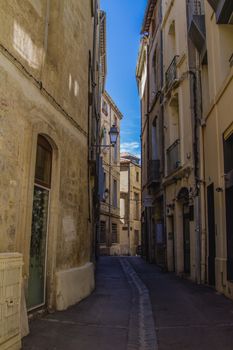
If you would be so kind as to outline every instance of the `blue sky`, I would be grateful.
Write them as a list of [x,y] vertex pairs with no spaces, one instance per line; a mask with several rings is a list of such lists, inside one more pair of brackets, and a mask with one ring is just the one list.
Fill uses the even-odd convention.
[[101,9],[107,13],[107,80],[106,89],[117,105],[122,113],[124,117],[121,124],[121,151],[126,151],[135,154],[140,154],[140,105],[135,75],[138,52],[140,40],[140,32],[147,0],[101,0]]

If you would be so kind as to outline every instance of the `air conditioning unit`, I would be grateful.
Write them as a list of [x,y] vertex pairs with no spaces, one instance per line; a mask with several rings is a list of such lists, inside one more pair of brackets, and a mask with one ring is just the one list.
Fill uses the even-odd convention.
[[22,255],[17,253],[0,253],[0,350],[17,350],[21,349],[20,321],[20,306],[21,292],[22,270]]

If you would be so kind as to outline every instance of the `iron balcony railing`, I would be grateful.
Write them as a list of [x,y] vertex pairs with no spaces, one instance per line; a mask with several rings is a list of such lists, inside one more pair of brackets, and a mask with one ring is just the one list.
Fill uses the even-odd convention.
[[191,0],[188,5],[189,13],[189,19],[193,17],[191,16],[198,16],[203,15],[205,14],[204,7],[204,1],[202,0]]
[[167,173],[168,175],[175,171],[179,167],[181,163],[180,158],[180,141],[178,138],[167,150]]
[[219,0],[207,0],[214,10],[216,11],[217,9],[218,4]]
[[167,90],[174,84],[174,82],[178,80],[177,71],[177,63],[179,56],[180,55],[175,55],[165,74],[166,91]]
[[214,10],[216,14],[216,20],[217,24],[233,24],[233,1],[231,0],[207,0]]
[[155,183],[159,183],[160,181],[160,160],[149,160],[148,163],[148,183],[150,184]]
[[200,57],[202,64],[206,64],[207,62],[206,37],[205,18],[204,0],[189,0],[188,5],[188,34],[194,45],[200,54]]

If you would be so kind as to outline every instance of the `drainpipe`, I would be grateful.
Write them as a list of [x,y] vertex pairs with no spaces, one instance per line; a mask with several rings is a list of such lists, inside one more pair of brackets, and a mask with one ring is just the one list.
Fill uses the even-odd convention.
[[[148,43],[149,38],[147,36],[147,104],[146,113],[147,133],[147,159],[146,166],[147,164],[146,172],[147,176],[146,181],[147,184],[148,178],[148,163],[150,155],[149,142],[149,134],[150,130],[149,125],[149,96],[150,88],[149,69],[149,41]],[[151,234],[150,230],[151,226],[150,224],[151,218],[151,210],[150,208],[146,208],[147,213],[146,218],[147,216],[147,238],[148,236],[147,245],[147,250],[148,254],[147,258],[151,263],[151,248],[152,250],[151,243]]]
[[[200,179],[203,180],[199,182],[200,187],[200,210],[201,220],[200,218],[201,226],[201,279],[201,283],[205,283],[207,279],[206,272],[206,209],[205,205],[206,201],[206,187],[204,179],[205,179],[205,164],[204,141],[204,129],[202,124],[201,126],[200,135],[200,139],[199,143],[200,147]],[[200,72],[198,70],[198,78],[200,86],[200,91],[202,92],[202,81]],[[203,116],[203,112],[202,105],[203,107],[202,98],[202,94],[201,92],[200,94],[200,99],[201,117]]]
[[[99,132],[99,123],[98,119],[99,107],[99,89],[96,87],[98,86],[96,80],[96,55],[97,57],[96,48],[96,41],[98,21],[98,4],[95,0],[94,18],[93,37],[93,49],[91,67],[90,74],[92,75],[88,78],[92,80],[88,82],[90,87],[90,83],[91,81],[92,89],[92,114],[91,116],[92,120],[92,124],[90,120],[90,114],[87,122],[89,123],[88,128],[89,132],[88,133],[88,142],[90,148],[90,144],[92,141],[90,135],[92,136],[90,126],[93,126],[93,121],[96,117],[96,128],[95,132],[96,140],[98,140]],[[99,229],[100,209],[99,186],[99,172],[100,156],[99,149],[97,148],[95,149],[96,163],[96,172],[94,188],[94,197],[93,206],[94,204],[93,213],[92,232],[93,244],[93,260],[96,260],[98,257],[98,247]],[[91,196],[90,185],[90,181],[88,181],[88,185],[89,199]],[[88,177],[90,180],[90,170],[88,166]],[[96,105],[96,94],[98,93],[97,97],[98,99],[98,105]],[[89,214],[91,219],[91,212],[90,214]],[[90,202],[89,205],[90,208]]]
[[196,234],[195,237],[195,250],[196,254],[195,258],[196,262],[196,279],[197,283],[201,283],[201,234],[200,230],[201,226],[201,219],[200,210],[201,206],[200,195],[200,184],[199,163],[200,161],[198,153],[198,128],[199,124],[198,120],[197,99],[197,77],[195,71],[189,70],[188,73],[192,78],[192,86],[193,102],[194,124],[194,138],[193,142],[194,162],[194,166],[195,188],[194,197],[195,219],[196,226],[195,229]]
[[[160,96],[161,120],[160,127],[162,128],[161,135],[162,141],[161,139],[162,151],[161,155],[162,157],[161,162],[163,171],[162,174],[163,179],[165,176],[165,147],[164,126],[164,108],[163,99],[164,97],[162,92]],[[166,188],[163,188],[163,205],[164,215],[163,213],[164,221],[164,232],[166,241],[166,245],[165,250],[166,250],[165,259],[165,267],[168,271],[168,247],[167,226],[166,205]],[[160,63],[161,85],[161,87],[163,87],[164,81],[164,77],[163,72],[164,74],[163,65],[164,60],[163,49],[163,32],[161,28],[162,18],[162,0],[160,3],[160,46],[161,44],[160,52],[161,50],[160,58],[161,62]]]

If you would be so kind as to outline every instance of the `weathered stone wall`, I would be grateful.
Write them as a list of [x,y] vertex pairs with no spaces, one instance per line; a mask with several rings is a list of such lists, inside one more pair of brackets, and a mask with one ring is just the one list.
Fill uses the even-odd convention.
[[[233,67],[230,63],[230,59],[233,48],[233,26],[216,23],[216,16],[208,2],[205,2],[206,39],[208,56],[208,67],[204,70],[202,67],[202,80],[205,80],[205,85],[202,90],[202,99],[205,103],[203,111],[203,117],[206,124],[203,129],[204,153],[205,182],[206,188],[213,184],[214,188],[214,203],[209,203],[206,197],[206,208],[207,234],[206,236],[207,258],[211,256],[209,240],[213,239],[211,235],[211,230],[208,226],[208,205],[214,204],[215,238],[216,249],[215,254],[215,286],[218,291],[233,299],[233,284],[228,275],[228,266],[227,261],[231,261],[227,248],[229,243],[228,238],[229,233],[227,229],[227,199],[227,193],[230,184],[229,179],[229,173],[226,174],[224,154],[224,140],[229,138],[232,132],[232,128],[233,118],[229,108],[232,104],[233,88]],[[211,279],[210,269],[208,265],[211,261],[207,259],[207,276],[209,283]],[[223,189],[218,193],[217,188]]]
[[83,265],[90,260],[90,233],[88,195],[88,148],[87,143],[88,121],[88,53],[92,48],[92,40],[93,30],[91,12],[91,2],[84,0],[79,1],[73,0],[66,1],[44,0],[16,1],[11,0],[1,2],[0,11],[0,171],[0,252],[21,251],[24,257],[24,278],[26,287],[28,278],[31,230],[32,207],[37,141],[38,134],[44,134],[53,147],[53,162],[48,231],[47,295],[52,305],[54,299],[52,295],[55,271],[68,269]]
[[[108,189],[108,195],[105,201],[101,201],[100,212],[100,221],[104,221],[106,224],[106,242],[100,245],[100,253],[106,255],[117,255],[119,251],[119,243],[112,243],[112,224],[117,224],[117,230],[118,240],[119,242],[120,222],[120,134],[117,139],[116,152],[113,147],[101,148],[101,155],[103,162],[103,170],[106,174],[105,183],[105,188]],[[110,145],[110,141],[109,132],[112,125],[115,124],[120,132],[120,126],[122,115],[108,94],[105,92],[102,96],[101,130],[102,136],[101,143],[104,144]],[[117,194],[116,207],[114,204],[114,195],[113,186],[115,180],[117,184]],[[107,105],[107,110],[104,114],[104,101]]]
[[91,1],[61,0],[24,0],[22,1],[10,0],[1,2],[0,13],[1,26],[0,31],[0,43],[21,62],[26,69],[38,80],[42,82],[43,86],[86,132],[87,128],[86,118],[83,118],[86,112],[86,104],[79,101],[87,101],[88,71],[88,54],[92,44],[92,28],[91,5]]

